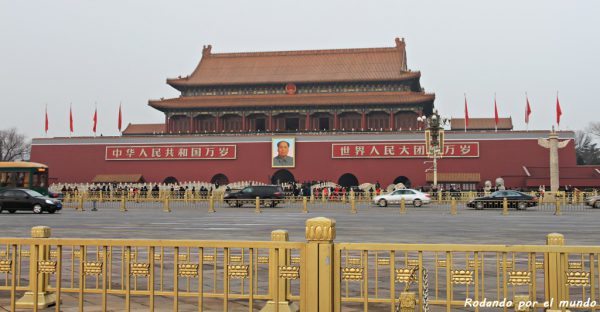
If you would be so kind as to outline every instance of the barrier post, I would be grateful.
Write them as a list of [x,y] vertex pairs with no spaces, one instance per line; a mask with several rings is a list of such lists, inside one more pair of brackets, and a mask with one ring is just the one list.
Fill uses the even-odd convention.
[[85,211],[84,210],[84,205],[83,196],[81,195],[82,196],[78,196],[78,203],[77,210],[81,212]]
[[400,207],[400,214],[405,214],[406,212],[406,203],[405,198],[401,198]]
[[[564,311],[559,307],[559,303],[566,298],[565,280],[566,276],[566,270],[564,258],[564,255],[559,252],[549,252],[544,254],[544,268],[545,296],[547,301],[551,301],[552,304],[547,311]],[[547,235],[547,245],[552,246],[560,246],[564,245],[564,235],[557,233],[552,233]]]
[[306,283],[312,286],[305,289],[306,307],[302,311],[334,311],[334,302],[333,298],[334,292],[334,271],[333,266],[335,260],[333,249],[333,242],[336,236],[336,224],[335,220],[322,217],[319,217],[306,220],[306,238],[307,242],[306,249]]
[[311,191],[310,199],[310,203],[313,204],[314,204],[315,200],[314,192]]
[[125,194],[122,194],[120,204],[120,211],[122,212],[126,212],[127,210],[126,205],[126,201]]
[[508,201],[506,197],[504,199],[503,197],[502,208],[502,215],[507,215],[509,214],[508,209]]
[[169,197],[167,196],[166,195],[163,201],[163,212],[171,212],[170,205]]
[[208,212],[211,213],[215,213],[216,211],[214,205],[214,198],[212,194],[209,198],[209,208]]
[[[28,290],[16,303],[16,308],[33,308],[37,306],[38,309],[43,309],[56,304],[57,301],[55,293],[51,293],[47,291],[49,283],[49,274],[56,272],[56,262],[50,260],[50,250],[48,246],[37,243],[30,244],[29,271],[29,283]],[[43,226],[36,226],[31,229],[31,237],[40,240],[50,238],[51,234],[51,227]],[[40,271],[40,265],[44,265],[44,270]]]
[[260,204],[260,198],[257,196],[255,200],[255,213],[261,213]]
[[437,196],[438,204],[441,204],[442,198],[442,192],[438,190],[437,192]]
[[556,198],[555,201],[555,212],[554,214],[558,216],[562,214],[561,211],[561,204],[560,199]]
[[[286,299],[289,290],[288,283],[284,280],[280,280],[280,270],[285,269],[289,270],[294,267],[290,266],[289,260],[289,252],[284,249],[280,249],[277,253],[275,249],[269,249],[269,295],[271,299],[266,304],[259,312],[272,312],[276,311],[287,312],[294,312],[299,310],[298,306],[294,303],[290,303]],[[289,240],[288,230],[276,230],[271,232],[271,241],[284,242],[290,241]]]
[[357,212],[356,204],[354,199],[352,199],[350,200],[351,208],[351,213],[356,214]]
[[457,215],[457,203],[455,198],[452,198],[451,200],[451,204],[450,211],[451,215]]
[[305,196],[303,196],[303,211],[301,212],[306,213],[308,213],[307,202],[307,197]]

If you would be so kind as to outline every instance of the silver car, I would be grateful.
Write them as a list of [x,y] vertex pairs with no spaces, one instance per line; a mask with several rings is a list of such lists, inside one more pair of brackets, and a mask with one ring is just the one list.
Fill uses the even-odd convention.
[[400,190],[396,190],[390,193],[383,195],[375,196],[373,199],[373,203],[381,207],[385,207],[392,204],[400,204],[403,198],[406,204],[411,204],[415,206],[415,207],[419,207],[424,204],[429,204],[431,201],[430,195],[413,189],[402,189]]
[[586,205],[590,206],[594,208],[600,208],[600,196],[594,196],[587,199],[586,200]]

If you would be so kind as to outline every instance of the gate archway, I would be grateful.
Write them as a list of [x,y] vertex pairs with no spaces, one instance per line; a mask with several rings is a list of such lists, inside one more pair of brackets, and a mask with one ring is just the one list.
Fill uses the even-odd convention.
[[355,175],[354,175],[350,173],[344,173],[338,180],[338,184],[343,187],[358,186],[359,184],[359,182]]
[[274,184],[278,184],[290,182],[295,182],[295,179],[293,174],[289,171],[285,169],[281,169],[277,171],[276,171],[271,178],[271,183]]
[[410,179],[405,176],[398,176],[393,182],[394,186],[395,185],[399,183],[403,183],[406,188],[411,188],[411,183]]
[[164,184],[178,184],[178,180],[174,177],[172,176],[168,176],[170,177],[166,177],[163,181]]
[[211,178],[211,182],[212,184],[225,185],[229,184],[229,180],[227,176],[221,173],[215,175]]

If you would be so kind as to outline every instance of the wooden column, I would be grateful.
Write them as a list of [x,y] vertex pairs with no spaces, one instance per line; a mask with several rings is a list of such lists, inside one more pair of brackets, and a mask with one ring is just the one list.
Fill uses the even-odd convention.
[[395,124],[394,111],[390,111],[389,126],[391,131],[392,129],[392,132],[395,128]]
[[338,130],[339,128],[339,120],[337,111],[335,111],[334,114],[334,124],[333,128],[335,128],[332,130]]
[[366,113],[367,112],[362,112],[361,115],[361,128],[364,130],[368,129],[367,128]]
[[189,132],[192,133],[194,132],[194,118],[195,117],[191,116],[189,118]]
[[310,130],[310,112],[306,112],[305,126],[305,130],[308,131]]
[[244,112],[242,112],[242,131],[246,131],[246,113]]
[[166,133],[170,133],[171,132],[170,127],[170,120],[168,116],[166,114],[165,117],[165,131]]
[[269,113],[268,124],[268,131],[273,131],[272,122],[272,112]]
[[216,132],[221,132],[221,118],[220,114],[217,113],[215,117],[216,119]]

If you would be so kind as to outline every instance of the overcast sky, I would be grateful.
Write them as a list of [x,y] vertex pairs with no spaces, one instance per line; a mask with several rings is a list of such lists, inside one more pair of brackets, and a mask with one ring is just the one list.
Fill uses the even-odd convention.
[[528,95],[533,111],[529,129],[549,129],[555,121],[556,94],[558,90],[563,113],[560,129],[581,129],[593,121],[600,121],[598,98],[600,63],[600,1],[397,1],[316,1],[312,0],[294,1],[62,1],[0,0],[0,129],[15,127],[29,137],[43,137],[44,109],[47,104],[50,123],[49,136],[68,136],[68,115],[71,102],[75,121],[75,135],[92,135],[92,118],[96,102],[99,116],[98,134],[116,135],[118,105],[122,102],[125,123],[164,123],[164,114],[147,106],[148,99],[176,97],[178,93],[164,82],[166,78],[190,74],[199,62],[203,45],[212,44],[214,53],[227,52],[376,47],[393,47],[395,37],[405,37],[409,69],[422,71],[421,85],[428,91],[436,94],[435,105],[445,117],[463,117],[464,92],[468,99],[470,117],[493,117],[493,99],[496,92],[500,117],[512,116],[515,129],[524,129],[525,91]]

